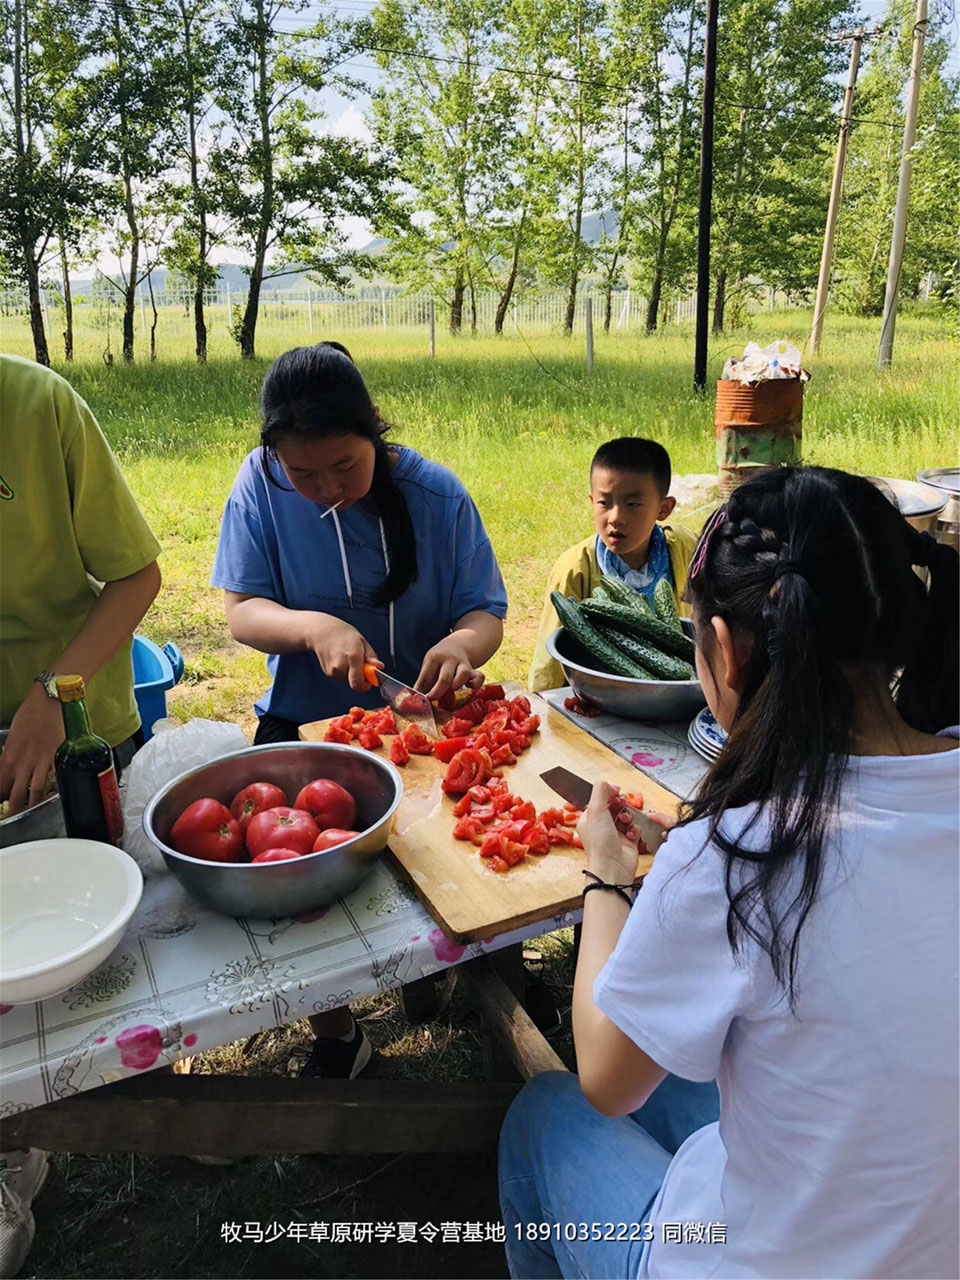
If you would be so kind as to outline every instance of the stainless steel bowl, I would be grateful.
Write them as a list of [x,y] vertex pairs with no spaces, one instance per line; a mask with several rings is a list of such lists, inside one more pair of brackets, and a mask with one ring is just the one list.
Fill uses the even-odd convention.
[[[351,746],[317,743],[287,743],[254,746],[229,754],[177,777],[154,796],[144,812],[143,825],[148,838],[157,846],[171,871],[199,904],[225,914],[256,918],[274,918],[307,913],[351,892],[371,872],[387,844],[393,816],[404,793],[399,771],[384,758]],[[228,805],[238,790],[251,782],[266,781],[282,787],[291,803],[300,789],[315,778],[328,778],[347,788],[357,801],[359,836],[333,849],[294,860],[263,864],[210,862],[180,854],[166,843],[175,820],[196,799],[210,797]]]
[[[55,793],[36,805],[8,818],[0,820],[0,849],[17,844],[65,836],[66,832],[62,808],[58,794]],[[0,752],[5,744],[9,730],[0,728]]]
[[893,500],[908,523],[921,532],[935,532],[939,515],[946,505],[947,495],[931,485],[897,478],[883,477],[871,477],[871,481],[885,492]]
[[[547,651],[562,666],[567,680],[578,696],[588,699],[609,713],[631,719],[656,721],[690,719],[706,703],[699,680],[677,681],[646,680],[622,677],[597,669],[596,662],[566,629],[560,628],[547,639]],[[683,627],[689,635],[692,629],[687,621]]]

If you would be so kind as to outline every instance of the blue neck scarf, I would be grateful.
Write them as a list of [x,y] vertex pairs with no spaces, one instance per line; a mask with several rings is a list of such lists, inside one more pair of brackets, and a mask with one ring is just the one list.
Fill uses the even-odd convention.
[[653,592],[659,579],[666,578],[675,589],[675,583],[670,563],[669,550],[665,534],[661,526],[656,524],[650,539],[647,562],[642,568],[635,570],[630,568],[621,557],[607,548],[600,536],[596,536],[596,552],[599,568],[603,574],[618,579],[652,601]]

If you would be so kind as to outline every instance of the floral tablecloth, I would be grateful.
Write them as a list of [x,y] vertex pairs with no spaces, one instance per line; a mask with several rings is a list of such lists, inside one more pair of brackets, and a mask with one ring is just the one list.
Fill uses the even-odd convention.
[[[297,919],[247,920],[223,916],[198,907],[171,875],[148,879],[139,907],[117,950],[94,973],[60,996],[29,1006],[0,1006],[0,1117],[173,1062],[180,1058],[380,992],[395,990],[405,983],[530,937],[530,928],[464,948],[452,944],[385,860],[353,894],[325,909]],[[686,742],[685,727],[645,725],[604,716],[591,720],[569,717],[677,794],[688,794],[706,766]],[[572,912],[535,926],[541,934],[574,922],[580,915]],[[562,712],[567,689],[545,695]]]

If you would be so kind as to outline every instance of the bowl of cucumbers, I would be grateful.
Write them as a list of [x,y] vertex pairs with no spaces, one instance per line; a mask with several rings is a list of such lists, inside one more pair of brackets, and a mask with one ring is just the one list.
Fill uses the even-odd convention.
[[627,718],[653,720],[689,720],[705,703],[702,687],[695,674],[691,623],[679,618],[675,593],[666,579],[657,584],[652,608],[648,600],[621,581],[604,576],[590,598],[578,602],[555,592],[551,596],[561,625],[547,640],[548,653],[560,664],[576,695],[610,713]]

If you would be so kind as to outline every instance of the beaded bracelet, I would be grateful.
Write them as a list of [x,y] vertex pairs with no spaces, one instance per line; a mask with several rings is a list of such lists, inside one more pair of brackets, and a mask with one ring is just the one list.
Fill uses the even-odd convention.
[[600,889],[613,891],[619,896],[632,908],[633,898],[629,895],[634,886],[609,883],[604,881],[598,876],[587,870],[583,870],[582,874],[591,878],[594,882],[586,886],[583,891],[583,897],[592,890]]

